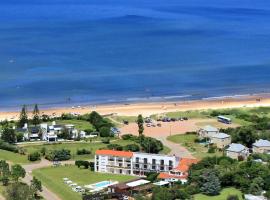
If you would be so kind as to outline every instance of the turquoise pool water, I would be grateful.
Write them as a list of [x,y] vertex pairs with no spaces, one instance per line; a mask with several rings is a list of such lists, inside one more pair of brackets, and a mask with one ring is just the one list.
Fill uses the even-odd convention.
[[111,182],[109,181],[103,181],[98,183],[97,183],[93,185],[94,187],[99,188],[105,187],[111,184]]

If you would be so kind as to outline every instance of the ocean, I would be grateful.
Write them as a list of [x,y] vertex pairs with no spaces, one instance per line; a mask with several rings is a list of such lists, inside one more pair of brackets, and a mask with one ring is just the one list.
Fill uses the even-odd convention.
[[197,99],[219,96],[237,95],[270,92],[270,0],[228,0],[224,1],[210,0],[96,0],[0,0],[0,110],[12,109],[19,107],[23,104],[39,104],[45,107],[69,105],[90,104],[100,104],[107,103]]

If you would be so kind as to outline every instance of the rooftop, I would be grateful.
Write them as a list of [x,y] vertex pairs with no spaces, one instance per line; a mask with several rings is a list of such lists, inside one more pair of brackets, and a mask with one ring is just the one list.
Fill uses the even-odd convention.
[[233,143],[231,144],[230,144],[228,149],[226,150],[229,151],[236,152],[240,152],[246,149],[246,147],[241,144]]
[[135,187],[150,183],[150,181],[141,179],[142,180],[138,180],[131,182],[127,183],[126,185],[130,187]]
[[97,150],[96,153],[96,155],[106,155],[113,156],[122,157],[126,157],[131,158],[133,156],[133,152],[125,151],[108,150]]
[[254,143],[253,146],[260,147],[270,147],[270,141],[261,139],[260,139]]
[[186,179],[187,179],[188,176],[187,175],[181,176],[167,173],[163,172],[159,174],[158,178],[161,179],[172,179],[170,178],[175,179],[181,180]]
[[196,159],[182,158],[179,163],[177,167],[175,169],[180,171],[183,172],[187,172],[192,164],[195,164],[199,161]]
[[208,132],[218,132],[218,129],[215,127],[208,125],[207,125],[202,128],[202,129]]
[[230,135],[223,133],[218,133],[214,135],[211,137],[222,139],[230,137]]

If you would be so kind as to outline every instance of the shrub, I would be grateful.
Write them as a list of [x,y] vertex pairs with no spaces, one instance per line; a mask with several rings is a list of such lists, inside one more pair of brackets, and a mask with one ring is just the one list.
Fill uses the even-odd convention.
[[78,149],[77,151],[77,155],[82,155],[91,154],[91,151],[86,149]]
[[126,151],[138,152],[140,149],[139,145],[135,144],[129,144],[123,147],[125,148],[122,148]]
[[28,160],[31,161],[36,161],[41,159],[40,153],[39,152],[35,152],[28,155]]
[[215,147],[211,147],[208,149],[208,153],[215,153],[216,149]]
[[1,140],[0,141],[0,149],[13,152],[18,153],[18,148],[14,145],[7,143]]
[[137,137],[132,135],[133,134],[124,134],[126,135],[122,135],[122,139],[125,140],[131,140],[135,138],[133,137]]
[[110,144],[110,139],[108,138],[103,138],[102,141],[102,143],[106,144]]
[[107,147],[108,149],[122,151],[123,149],[123,147],[121,145],[115,144],[111,144],[107,145]]
[[85,169],[88,169],[90,165],[90,163],[88,161],[78,160],[76,162],[75,160],[75,164],[79,169],[82,165]]
[[111,132],[109,127],[101,127],[100,130],[100,137],[110,137],[111,136]]
[[229,195],[227,198],[227,200],[239,200],[239,197],[236,195]]
[[70,150],[64,149],[60,149],[62,150],[54,150],[50,151],[46,154],[45,158],[51,161],[57,160],[59,161],[68,160],[72,157],[71,156]]

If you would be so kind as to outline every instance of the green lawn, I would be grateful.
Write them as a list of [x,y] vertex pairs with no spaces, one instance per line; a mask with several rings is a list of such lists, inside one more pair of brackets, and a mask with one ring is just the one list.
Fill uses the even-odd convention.
[[83,130],[90,129],[94,129],[92,125],[88,122],[84,120],[78,120],[74,119],[76,120],[58,120],[57,119],[56,124],[64,125],[68,124],[72,124],[74,125],[76,129]]
[[[40,151],[44,146],[47,150],[68,149],[71,151],[72,158],[70,158],[74,160],[83,159],[92,159],[94,156],[96,150],[101,148],[105,148],[107,145],[100,142],[99,143],[93,142],[76,142],[72,143],[58,143],[52,144],[32,145],[28,145],[23,147],[25,150],[26,148],[27,153],[31,153],[36,151]],[[77,150],[79,149],[83,149],[83,148],[91,151],[93,153],[89,155],[76,155]],[[114,144],[118,144],[124,146],[128,144],[133,144],[134,142],[126,140],[118,140],[110,143]]]
[[209,196],[201,194],[198,194],[194,196],[194,200],[226,200],[229,194],[230,195],[238,195],[239,199],[239,200],[243,200],[242,196],[242,192],[234,188],[226,188],[221,191],[220,195],[216,196]]
[[77,193],[72,191],[70,187],[63,183],[63,178],[66,177],[75,182],[79,185],[82,186],[102,181],[107,180],[112,180],[122,182],[133,179],[135,177],[123,175],[105,174],[92,172],[87,169],[79,169],[74,166],[63,166],[59,167],[54,167],[39,169],[33,171],[33,175],[37,177],[42,183],[61,198],[64,200],[81,200],[81,196]]
[[29,162],[26,155],[21,155],[17,153],[9,152],[11,151],[0,150],[0,160],[6,160],[11,162],[14,163],[22,164],[29,163]]
[[207,153],[208,149],[208,148],[203,145],[194,142],[194,141],[197,137],[197,135],[193,134],[181,134],[179,135],[175,135],[167,137],[167,139],[175,143],[181,144],[182,145],[186,147],[192,154],[194,156],[199,159],[204,157],[218,155],[216,156],[221,156],[222,154],[221,152],[211,153]]

